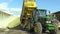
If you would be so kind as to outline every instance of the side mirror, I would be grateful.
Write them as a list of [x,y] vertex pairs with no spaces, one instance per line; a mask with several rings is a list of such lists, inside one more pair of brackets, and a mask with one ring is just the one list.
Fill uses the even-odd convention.
[[49,13],[50,15],[50,10]]

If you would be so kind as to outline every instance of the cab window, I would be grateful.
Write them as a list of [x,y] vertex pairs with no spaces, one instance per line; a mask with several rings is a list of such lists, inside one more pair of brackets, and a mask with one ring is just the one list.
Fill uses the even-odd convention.
[[40,11],[40,15],[42,16],[46,16],[46,11]]
[[40,10],[38,13],[38,15],[42,16],[46,16],[46,11],[44,10]]

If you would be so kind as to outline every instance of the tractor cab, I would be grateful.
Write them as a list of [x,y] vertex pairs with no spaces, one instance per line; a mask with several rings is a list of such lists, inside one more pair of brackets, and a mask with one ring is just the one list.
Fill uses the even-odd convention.
[[47,10],[43,9],[36,9],[38,10],[34,10],[36,11],[32,13],[34,13],[34,16],[37,20],[38,18],[38,22],[39,21],[44,24],[45,24],[46,21],[49,21],[50,24],[51,16],[49,15],[47,15]]
[[34,15],[34,19],[35,17],[37,21],[39,21],[44,24],[45,20],[46,22],[47,15],[46,17],[47,13],[47,10],[43,9],[38,9],[33,12],[34,13],[33,17]]
[[44,29],[42,30],[47,30],[45,29],[50,30],[54,30],[54,26],[51,21],[51,16],[49,15],[47,15],[47,10],[43,9],[37,9],[37,11],[36,9],[34,13],[33,11],[34,15],[34,20],[40,22],[42,25]]

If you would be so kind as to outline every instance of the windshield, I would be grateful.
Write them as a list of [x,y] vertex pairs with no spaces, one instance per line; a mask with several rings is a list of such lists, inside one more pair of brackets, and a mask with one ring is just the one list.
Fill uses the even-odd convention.
[[46,10],[37,10],[33,12],[33,15],[39,17],[39,16],[44,17],[46,17]]
[[41,16],[46,16],[46,11],[44,10],[39,10],[38,14]]

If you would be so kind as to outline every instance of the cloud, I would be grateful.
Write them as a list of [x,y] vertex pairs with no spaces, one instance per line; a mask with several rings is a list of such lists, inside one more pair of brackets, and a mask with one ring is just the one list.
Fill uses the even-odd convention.
[[10,8],[7,10],[5,10],[3,11],[14,16],[20,17],[21,15],[21,9],[19,8]]
[[0,9],[4,9],[7,8],[8,4],[9,3],[3,2],[5,3],[0,3]]
[[21,15],[21,9],[19,8],[6,8],[8,9],[4,9],[3,12],[5,12],[14,16],[20,17]]
[[0,10],[1,10],[6,13],[10,14],[14,16],[20,17],[21,13],[21,8],[10,8],[8,7],[9,3],[5,2],[4,3],[0,3]]

